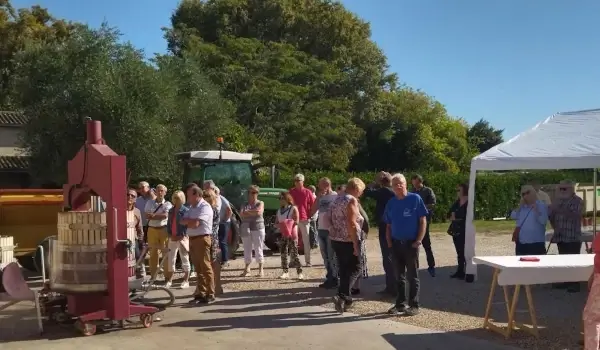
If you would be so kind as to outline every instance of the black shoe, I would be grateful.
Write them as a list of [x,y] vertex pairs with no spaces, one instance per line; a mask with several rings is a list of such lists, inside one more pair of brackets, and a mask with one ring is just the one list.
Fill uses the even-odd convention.
[[451,278],[456,279],[465,279],[465,273],[463,272],[457,272],[453,274],[449,277]]
[[336,311],[341,314],[343,314],[346,306],[345,303],[346,305],[345,301],[339,296],[337,295],[333,297],[334,306]]
[[187,303],[192,304],[196,304],[200,302],[200,301],[204,299],[204,297],[200,296],[194,296],[194,298]]
[[209,296],[202,298],[196,303],[200,304],[204,304],[206,305],[211,303],[215,301],[215,297],[213,296]]
[[360,289],[356,288],[352,288],[351,291],[351,295],[359,295],[360,293]]
[[409,307],[405,312],[404,314],[407,316],[415,316],[419,314],[420,312],[419,308],[417,307]]
[[405,306],[398,307],[394,305],[394,306],[390,308],[387,312],[388,315],[392,315],[396,316],[403,315],[405,314],[407,310]]
[[344,307],[344,312],[346,312],[352,309],[354,304],[353,302],[345,302]]

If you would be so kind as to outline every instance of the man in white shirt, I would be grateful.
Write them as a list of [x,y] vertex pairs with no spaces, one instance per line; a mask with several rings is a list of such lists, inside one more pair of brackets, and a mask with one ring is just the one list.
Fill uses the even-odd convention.
[[197,274],[197,285],[195,290],[193,299],[190,303],[208,304],[215,300],[215,294],[214,273],[212,268],[211,255],[212,232],[213,218],[213,210],[209,203],[203,199],[203,191],[197,186],[192,186],[187,191],[187,198],[189,205],[189,210],[185,213],[181,223],[187,226],[187,233],[189,237],[190,251],[191,260],[195,267]]
[[335,258],[332,246],[329,237],[329,227],[326,226],[326,220],[321,219],[329,209],[330,204],[333,202],[338,195],[331,187],[331,181],[327,178],[321,178],[318,183],[319,189],[316,200],[311,209],[310,216],[314,215],[318,213],[319,218],[317,222],[318,226],[318,234],[319,246],[326,270],[326,277],[324,282],[318,286],[321,288],[332,289],[337,288],[338,283],[337,268],[335,262]]
[[[160,184],[156,188],[156,199],[150,200],[146,203],[144,212],[148,222],[148,227],[147,240],[150,253],[150,271],[152,278],[156,278],[159,267],[159,251],[163,251],[167,246],[168,235],[166,230],[168,214],[173,205],[164,198],[168,190],[165,185]],[[167,259],[163,259],[163,268],[166,272],[168,263]]]

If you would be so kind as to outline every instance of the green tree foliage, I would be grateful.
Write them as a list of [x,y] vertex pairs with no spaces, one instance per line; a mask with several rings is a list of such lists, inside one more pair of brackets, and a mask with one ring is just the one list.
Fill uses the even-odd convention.
[[369,25],[334,0],[183,0],[172,17],[173,29],[166,31],[170,51],[176,55],[192,51],[206,66],[213,81],[224,88],[224,94],[237,106],[237,122],[246,132],[247,149],[259,151],[264,162],[298,169],[346,169],[348,165],[357,170],[394,167],[433,169],[455,172],[465,168],[473,154],[466,138],[467,126],[463,121],[450,117],[442,105],[423,93],[399,86],[395,75],[389,73],[385,56],[372,40]]
[[476,148],[480,154],[495,146],[503,142],[504,142],[503,135],[504,129],[496,129],[491,126],[489,122],[483,119],[481,119],[472,125],[469,129],[467,133],[468,139],[470,144]]
[[12,59],[15,54],[26,47],[26,45],[33,43],[46,42],[60,42],[68,37],[74,25],[62,20],[57,20],[50,15],[47,10],[38,6],[33,6],[29,9],[24,8],[16,10],[11,4],[10,0],[0,0],[0,109],[9,109],[16,106],[9,101],[11,85],[11,79],[13,70]]
[[14,57],[15,100],[31,119],[23,134],[23,143],[31,155],[32,171],[44,182],[62,183],[65,179],[66,163],[82,145],[85,135],[83,118],[88,116],[103,122],[103,135],[108,144],[120,154],[126,154],[129,171],[137,176],[151,176],[159,178],[175,178],[178,171],[173,154],[191,147],[207,147],[214,142],[214,134],[225,128],[230,116],[228,102],[224,101],[211,83],[203,76],[194,58],[158,57],[154,66],[144,60],[143,53],[130,45],[119,43],[119,33],[105,25],[97,31],[80,26],[62,43],[41,43],[29,46]]

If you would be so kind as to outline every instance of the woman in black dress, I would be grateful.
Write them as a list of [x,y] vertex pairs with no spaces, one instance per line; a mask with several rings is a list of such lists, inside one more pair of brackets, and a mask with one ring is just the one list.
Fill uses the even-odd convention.
[[463,280],[465,277],[466,262],[465,257],[465,239],[466,219],[468,195],[468,184],[461,184],[457,186],[457,199],[452,206],[448,215],[451,221],[451,223],[448,232],[452,237],[457,255],[457,271],[449,277]]

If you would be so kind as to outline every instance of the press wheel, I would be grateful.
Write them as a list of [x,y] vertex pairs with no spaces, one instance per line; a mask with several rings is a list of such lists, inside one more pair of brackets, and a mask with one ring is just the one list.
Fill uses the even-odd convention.
[[140,315],[140,320],[142,324],[145,328],[149,328],[152,326],[153,322],[153,315],[151,314],[144,314]]
[[97,328],[95,324],[89,323],[85,323],[80,320],[77,320],[75,324],[76,329],[80,331],[84,336],[90,336],[95,334],[97,330]]

